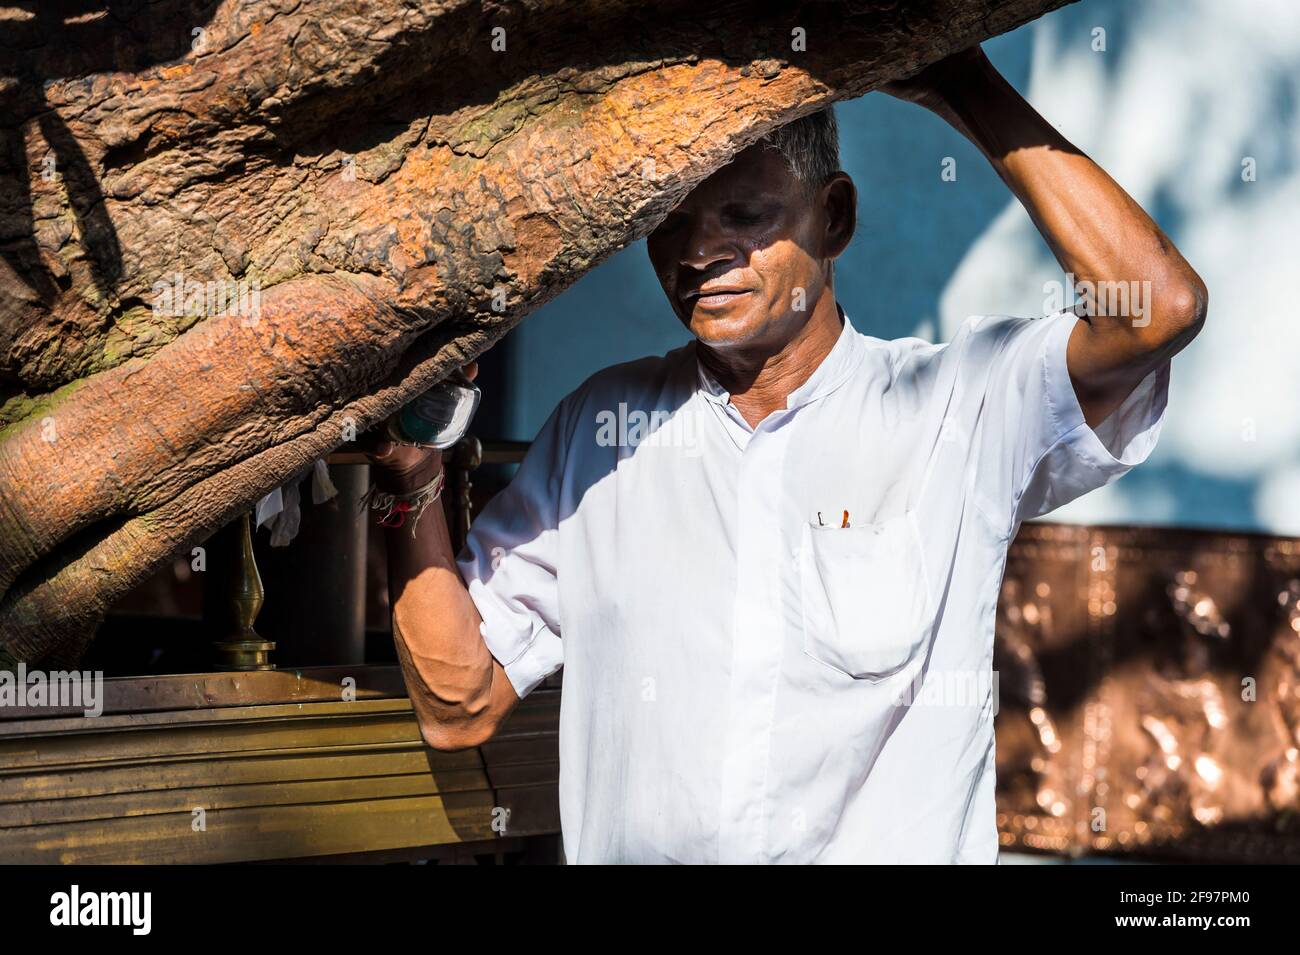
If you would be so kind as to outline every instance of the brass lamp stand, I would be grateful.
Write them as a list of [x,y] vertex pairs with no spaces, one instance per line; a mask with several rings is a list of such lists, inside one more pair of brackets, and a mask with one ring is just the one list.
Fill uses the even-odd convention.
[[213,642],[217,657],[216,668],[220,670],[239,671],[271,670],[270,652],[275,649],[276,644],[260,637],[252,627],[264,601],[264,590],[253,552],[250,516],[247,511],[238,518],[236,554],[229,587],[229,598],[233,613],[233,626],[228,638]]

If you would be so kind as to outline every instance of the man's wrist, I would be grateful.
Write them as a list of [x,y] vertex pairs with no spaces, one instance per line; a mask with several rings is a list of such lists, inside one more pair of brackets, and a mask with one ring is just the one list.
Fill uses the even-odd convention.
[[973,138],[972,119],[981,109],[994,106],[999,97],[1005,93],[1006,82],[989,60],[981,54],[978,58],[964,60],[940,76],[935,85],[931,101],[926,104],[931,110],[969,138]]
[[443,465],[442,451],[432,450],[423,461],[413,467],[398,469],[375,464],[373,477],[375,485],[381,490],[393,494],[408,494],[426,485],[437,477]]

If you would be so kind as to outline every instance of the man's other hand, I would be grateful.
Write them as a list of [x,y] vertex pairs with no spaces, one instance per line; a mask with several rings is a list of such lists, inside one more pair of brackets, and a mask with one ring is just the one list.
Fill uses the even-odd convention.
[[[436,476],[442,462],[442,452],[434,449],[416,447],[397,443],[388,436],[382,423],[359,436],[356,443],[358,450],[363,451],[376,468],[375,480],[383,489],[391,491],[407,491],[426,484]],[[469,380],[474,380],[478,373],[478,361],[472,361],[460,369]]]

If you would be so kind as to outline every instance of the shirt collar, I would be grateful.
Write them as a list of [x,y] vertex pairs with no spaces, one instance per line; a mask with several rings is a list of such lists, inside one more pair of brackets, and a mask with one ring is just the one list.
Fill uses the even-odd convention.
[[[786,404],[787,410],[792,410],[831,393],[843,383],[856,368],[862,353],[862,339],[853,326],[847,314],[836,304],[843,322],[838,339],[832,348],[805,382],[789,394]],[[709,401],[725,406],[730,402],[730,394],[714,377],[699,360],[697,350],[696,355],[697,380],[700,390]]]

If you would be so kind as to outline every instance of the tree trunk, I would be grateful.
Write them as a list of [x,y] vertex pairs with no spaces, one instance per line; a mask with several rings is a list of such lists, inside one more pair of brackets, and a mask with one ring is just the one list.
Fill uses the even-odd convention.
[[0,47],[17,68],[0,89],[0,659],[73,663],[111,602],[294,473],[484,350],[526,314],[618,249],[643,236],[696,184],[770,129],[1034,18],[1065,0],[940,0],[888,3],[812,2],[777,13],[758,3],[521,0],[503,3],[297,0],[66,0],[25,5],[0,28]]

